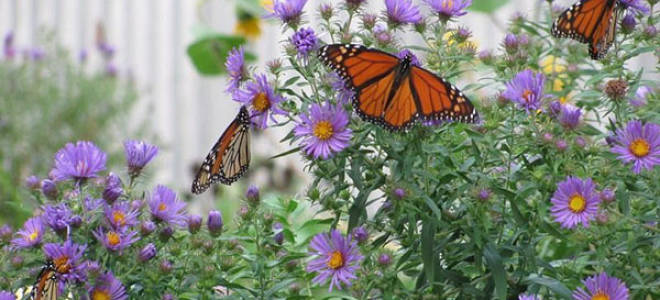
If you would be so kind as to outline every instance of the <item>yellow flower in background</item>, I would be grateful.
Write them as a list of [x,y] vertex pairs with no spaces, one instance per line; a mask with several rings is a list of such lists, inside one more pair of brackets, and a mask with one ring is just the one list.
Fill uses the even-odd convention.
[[241,16],[235,26],[234,31],[235,33],[243,36],[249,39],[254,39],[258,38],[261,34],[261,21],[258,17],[247,15],[244,17]]
[[442,40],[446,42],[448,46],[449,45],[452,45],[456,43],[458,43],[458,47],[462,49],[469,48],[478,49],[479,45],[477,41],[470,37],[460,42],[460,38],[457,38],[457,31],[455,30],[451,30],[449,31],[448,31],[443,35]]
[[552,90],[556,92],[561,91],[562,91],[564,86],[564,82],[559,78],[555,78],[553,82],[553,85]]
[[542,60],[540,64],[542,69],[545,74],[557,74],[565,72],[567,68],[566,69],[566,64],[561,61],[553,55],[549,55]]
[[260,0],[260,5],[268,11],[272,13],[273,11],[273,0]]

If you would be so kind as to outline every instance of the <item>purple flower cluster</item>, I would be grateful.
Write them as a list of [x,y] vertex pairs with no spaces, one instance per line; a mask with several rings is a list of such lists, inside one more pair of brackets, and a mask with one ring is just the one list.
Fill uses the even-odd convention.
[[66,233],[70,228],[74,220],[74,216],[72,212],[65,203],[60,203],[56,205],[45,205],[43,208],[44,211],[43,218],[46,224],[57,233]]
[[299,57],[307,58],[310,52],[312,52],[316,50],[318,43],[317,38],[313,29],[309,28],[302,28],[295,32],[290,41],[295,47],[298,53]]

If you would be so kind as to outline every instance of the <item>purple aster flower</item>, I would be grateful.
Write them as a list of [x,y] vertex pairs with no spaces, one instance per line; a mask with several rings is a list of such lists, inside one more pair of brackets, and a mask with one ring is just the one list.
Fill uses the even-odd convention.
[[634,173],[639,174],[643,168],[650,170],[656,165],[660,164],[660,125],[653,123],[642,124],[642,122],[638,120],[628,122],[626,128],[617,130],[615,139],[616,145],[610,150],[614,153],[619,154],[618,158],[625,163],[633,163],[632,169]]
[[402,188],[396,188],[394,191],[394,195],[399,199],[403,199],[405,197],[406,193],[406,191]]
[[42,192],[47,198],[52,200],[56,198],[58,194],[58,191],[55,182],[49,179],[43,179],[41,183],[41,190]]
[[354,228],[352,232],[352,238],[356,240],[359,243],[365,242],[368,238],[369,237],[369,233],[368,232],[364,226],[361,226]]
[[637,24],[635,17],[632,13],[627,13],[624,17],[621,23],[622,28],[626,33],[632,32]]
[[317,272],[318,274],[313,280],[314,283],[323,284],[330,278],[330,284],[329,291],[331,292],[334,286],[342,290],[341,282],[350,287],[352,279],[356,279],[355,272],[358,270],[360,262],[363,258],[360,254],[356,242],[349,238],[345,238],[338,230],[333,229],[329,234],[322,233],[315,236],[310,243],[310,254],[319,256],[310,262],[307,267],[307,272]]
[[573,298],[576,300],[590,300],[597,299],[620,300],[627,300],[629,296],[628,288],[626,286],[624,282],[617,278],[608,276],[605,272],[601,272],[601,273],[583,280],[583,284],[586,286],[586,290],[583,288],[579,288],[573,292]]
[[200,230],[202,222],[202,217],[198,215],[190,214],[192,215],[188,215],[187,221],[188,227],[188,229],[191,234],[195,234],[196,233]]
[[156,230],[156,225],[154,222],[148,221],[144,221],[141,223],[140,230],[141,234],[144,236],[146,236],[150,234]]
[[128,299],[125,289],[121,282],[116,278],[114,276],[109,270],[108,272],[100,275],[96,280],[96,284],[88,289],[89,299],[119,300],[124,300]]
[[344,79],[340,77],[337,73],[333,72],[327,74],[330,82],[330,85],[336,96],[337,102],[338,104],[343,105],[350,103],[351,100],[355,93],[352,89],[348,87]]
[[502,93],[502,96],[511,101],[518,103],[519,107],[524,109],[529,113],[539,109],[541,104],[541,100],[546,96],[543,93],[545,78],[542,73],[535,74],[532,70],[527,69],[517,74],[511,81],[506,84],[507,90]]
[[297,137],[301,137],[304,148],[307,154],[312,156],[316,159],[320,158],[327,159],[335,153],[340,152],[349,145],[352,135],[352,131],[347,127],[349,122],[348,116],[342,107],[332,105],[327,103],[323,106],[314,103],[309,109],[309,113],[301,115],[301,120],[295,128],[294,132]]
[[417,66],[421,66],[420,65],[418,58],[410,50],[406,49],[404,49],[397,53],[397,57],[402,60],[409,60],[411,65]]
[[260,195],[259,188],[253,185],[250,185],[247,190],[245,195],[247,200],[250,204],[258,204],[260,199]]
[[620,0],[618,3],[625,9],[627,9],[629,13],[642,14],[649,14],[650,10],[648,6],[647,6],[640,0]]
[[296,25],[300,21],[300,17],[307,0],[273,0],[272,10],[273,12],[266,17],[277,17],[284,23],[292,25]]
[[96,173],[106,169],[106,154],[103,152],[91,142],[85,141],[79,141],[74,144],[70,143],[66,144],[64,148],[60,149],[55,156],[54,166],[52,173],[55,181],[60,181],[69,179],[73,179],[79,181],[89,178],[93,178],[97,177]]
[[580,122],[580,118],[582,113],[580,108],[575,107],[571,105],[562,105],[561,112],[559,117],[559,121],[564,128],[569,129],[576,129]]
[[555,117],[559,115],[562,111],[562,106],[563,106],[560,101],[554,100],[556,101],[552,101],[549,105],[549,113],[551,117]]
[[45,205],[43,208],[44,212],[43,219],[47,225],[57,233],[66,233],[68,229],[72,222],[73,216],[72,212],[65,203],[60,203],[56,205]]
[[388,254],[382,253],[378,258],[378,263],[382,266],[387,266],[391,264],[391,258]]
[[133,177],[137,176],[144,167],[157,155],[158,151],[158,147],[154,145],[149,144],[143,141],[137,141],[129,140],[124,142],[125,155],[128,168],[129,168],[129,172]]
[[245,63],[245,58],[244,49],[241,45],[241,47],[232,49],[229,54],[225,63],[225,66],[229,76],[229,81],[225,92],[231,93],[235,90],[239,88],[241,82],[248,77],[247,71]]
[[27,177],[25,181],[26,186],[31,189],[35,190],[40,188],[40,179],[36,176],[32,175],[28,177]]
[[411,0],[385,0],[386,11],[388,19],[392,24],[399,25],[408,23],[412,23],[414,24],[422,22],[422,17],[418,8],[418,7],[413,4]]
[[374,36],[377,42],[381,45],[387,45],[392,42],[392,37],[389,31],[385,25],[381,23],[379,23],[374,26],[373,31]]
[[491,191],[485,188],[484,188],[479,191],[478,196],[479,200],[485,201],[489,199],[491,195]]
[[518,296],[518,300],[538,300],[538,298],[534,295],[525,294],[521,294]]
[[309,53],[315,51],[317,47],[318,43],[317,38],[313,29],[309,28],[301,28],[293,34],[290,40],[295,47],[299,55],[297,56],[307,58]]
[[282,245],[284,240],[283,225],[279,222],[275,222],[273,225],[274,236],[273,238],[276,244],[281,245]]
[[274,116],[275,114],[286,115],[286,112],[279,108],[279,103],[283,101],[283,97],[275,93],[274,88],[269,84],[265,74],[260,74],[255,76],[255,81],[251,81],[247,83],[246,89],[242,90],[236,90],[233,96],[233,100],[240,102],[244,105],[249,106],[251,111],[251,119],[254,124],[260,128],[263,129],[267,128],[267,122],[269,114],[271,121],[276,122]]
[[86,246],[73,243],[70,239],[61,244],[51,243],[44,245],[43,250],[47,258],[52,261],[58,274],[58,280],[60,284],[60,290],[64,287],[64,282],[73,283],[77,283],[85,281],[86,277],[86,265],[82,259]]
[[88,57],[88,53],[86,49],[82,49],[79,51],[78,58],[79,62],[83,64],[87,62]]
[[3,49],[4,57],[9,60],[10,60],[14,58],[16,54],[16,50],[14,46],[14,36],[13,32],[9,32],[5,35],[3,43]]
[[84,263],[86,265],[86,269],[89,276],[90,275],[95,276],[99,274],[101,270],[101,267],[99,263],[100,262],[88,260]]
[[651,88],[647,86],[639,86],[635,94],[635,97],[630,99],[629,102],[632,106],[636,107],[640,107],[646,105],[648,97],[652,92]]
[[45,53],[43,49],[39,47],[35,47],[31,49],[30,50],[29,54],[31,59],[34,61],[40,61],[45,57]]
[[18,238],[13,239],[11,242],[14,247],[19,249],[33,247],[37,245],[41,242],[42,238],[45,228],[41,217],[34,217],[27,220],[24,224],[22,229],[17,232]]
[[569,176],[563,181],[558,183],[558,187],[551,200],[553,204],[551,211],[556,221],[560,223],[563,228],[574,228],[579,222],[585,227],[589,227],[589,221],[594,219],[597,212],[600,201],[592,181],[589,177],[584,181],[576,177]]
[[464,10],[472,4],[472,0],[424,0],[443,20],[447,20],[453,17],[463,16],[468,13]]
[[220,212],[216,210],[211,210],[208,214],[207,224],[209,232],[213,235],[217,235],[221,233],[223,227],[223,223],[222,216]]
[[104,200],[109,204],[111,204],[116,201],[119,196],[123,193],[122,183],[120,178],[115,174],[111,172],[106,179],[105,186],[104,190],[102,195]]
[[14,295],[10,292],[6,291],[0,291],[0,300],[16,300]]
[[137,231],[130,231],[126,229],[117,230],[115,229],[105,229],[100,227],[92,233],[98,241],[102,243],[104,247],[113,252],[117,252],[121,254],[125,248],[129,247],[132,244],[140,239],[137,235]]
[[154,244],[150,243],[141,249],[138,255],[138,260],[141,262],[145,262],[150,260],[156,256],[157,250]]
[[115,47],[111,45],[106,42],[101,42],[97,44],[98,51],[99,50],[106,60],[107,60],[111,59],[114,55],[116,51]]
[[90,196],[86,196],[83,203],[84,209],[87,211],[93,211],[102,206],[103,205],[105,201],[102,199],[95,199]]
[[0,227],[0,242],[4,242],[10,240],[13,233],[12,227],[8,224],[5,224]]
[[615,199],[615,193],[612,189],[608,188],[606,188],[602,190],[599,196],[602,201],[606,203],[610,203],[614,201]]
[[160,221],[168,223],[172,225],[177,225],[182,227],[186,225],[186,216],[184,215],[185,203],[179,200],[174,192],[168,188],[162,185],[158,185],[154,190],[149,201],[149,205],[152,216],[156,221]]
[[126,226],[133,226],[138,223],[137,216],[138,218],[139,211],[132,209],[130,203],[127,201],[121,201],[115,203],[111,205],[106,205],[105,210],[105,216],[108,223],[112,228],[116,229],[120,229]]

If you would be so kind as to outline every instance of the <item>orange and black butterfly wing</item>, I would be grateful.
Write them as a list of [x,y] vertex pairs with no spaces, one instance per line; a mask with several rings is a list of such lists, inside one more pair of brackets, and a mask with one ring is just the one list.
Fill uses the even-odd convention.
[[427,70],[413,65],[409,78],[415,100],[418,104],[418,112],[421,118],[428,121],[433,121],[437,120],[444,121],[454,121],[472,123],[479,121],[479,117],[473,105],[470,101],[463,93],[450,83]]
[[616,8],[617,0],[582,0],[563,12],[553,24],[551,32],[554,36],[560,38],[567,37],[589,45],[589,53],[593,59],[599,59],[605,56],[607,51],[614,41],[615,36],[616,18]]
[[192,192],[196,194],[200,194],[209,188],[212,183],[219,182],[229,185],[237,180],[247,171],[250,162],[249,139],[250,117],[247,109],[243,106],[236,117],[222,134],[207,156],[196,175],[192,185]]
[[31,291],[31,300],[56,300],[57,298],[58,287],[57,282],[57,274],[53,264],[49,262],[44,266],[40,272],[34,285]]
[[[349,44],[333,44],[322,47],[319,52],[320,59],[338,73],[345,81],[348,87],[354,91],[353,106],[362,119],[384,126],[391,130],[403,129],[414,121],[416,116],[416,109],[409,86],[397,71],[400,61],[397,57],[385,52],[373,49],[369,49],[361,45]],[[397,83],[404,83],[403,86],[397,86]]]

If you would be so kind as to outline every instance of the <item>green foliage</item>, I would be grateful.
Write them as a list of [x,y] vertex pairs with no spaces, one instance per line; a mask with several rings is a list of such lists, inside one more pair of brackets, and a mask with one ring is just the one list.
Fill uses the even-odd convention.
[[[204,75],[217,75],[226,74],[226,69],[224,63],[226,61],[228,54],[233,48],[237,48],[246,43],[246,39],[239,36],[216,33],[205,27],[199,26],[196,30],[197,40],[188,46],[187,53],[197,71]],[[255,60],[255,56],[249,52],[245,54],[247,60],[251,61]]]

